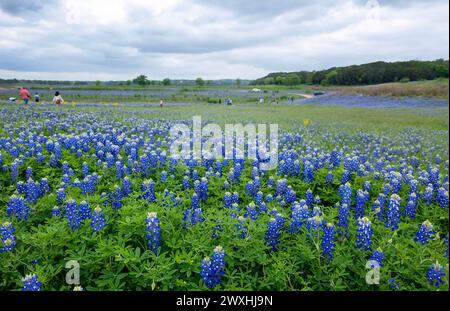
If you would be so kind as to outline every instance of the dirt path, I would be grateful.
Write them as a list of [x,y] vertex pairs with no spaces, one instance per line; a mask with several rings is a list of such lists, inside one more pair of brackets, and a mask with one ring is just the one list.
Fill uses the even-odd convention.
[[311,94],[299,93],[289,93],[287,94],[301,96],[305,98],[311,98],[315,97],[315,96]]

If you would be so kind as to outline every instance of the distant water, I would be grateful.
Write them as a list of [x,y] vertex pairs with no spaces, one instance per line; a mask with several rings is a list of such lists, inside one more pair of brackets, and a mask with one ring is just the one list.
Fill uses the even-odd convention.
[[448,100],[443,99],[411,97],[397,98],[378,96],[347,95],[334,93],[331,93],[304,99],[296,100],[295,99],[294,104],[316,105],[333,106],[359,107],[368,108],[415,108],[413,107],[422,108],[444,108],[449,107]]

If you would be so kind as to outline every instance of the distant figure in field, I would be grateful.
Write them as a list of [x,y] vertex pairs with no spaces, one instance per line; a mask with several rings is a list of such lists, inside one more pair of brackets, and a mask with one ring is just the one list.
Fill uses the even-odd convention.
[[23,88],[25,87],[20,87],[19,90],[19,95],[23,100],[25,105],[27,105],[29,100],[31,99],[31,95],[27,88]]
[[162,108],[164,104],[164,102],[161,98],[160,103],[160,107]]
[[264,103],[264,99],[262,96],[259,100],[259,103],[262,104]]
[[40,96],[37,92],[34,96],[35,103],[39,103],[40,101]]
[[64,101],[59,92],[57,91],[56,90],[55,95],[53,99],[53,103],[55,104],[59,107]]

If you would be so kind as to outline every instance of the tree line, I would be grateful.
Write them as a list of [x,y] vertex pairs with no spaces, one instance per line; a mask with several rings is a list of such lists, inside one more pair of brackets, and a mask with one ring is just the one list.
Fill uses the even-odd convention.
[[381,61],[359,65],[355,65],[343,67],[333,67],[325,70],[315,71],[283,72],[270,73],[266,76],[250,82],[251,85],[285,85],[289,86],[303,84],[328,85],[363,85],[384,83],[391,82],[400,82],[424,80],[432,80],[438,78],[449,78],[449,60],[439,59],[432,61],[420,61],[384,62]]

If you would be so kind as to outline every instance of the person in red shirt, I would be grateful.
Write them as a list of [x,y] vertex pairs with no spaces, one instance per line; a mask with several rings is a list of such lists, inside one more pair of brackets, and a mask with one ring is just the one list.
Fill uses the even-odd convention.
[[19,95],[23,100],[25,105],[27,105],[29,100],[31,99],[31,95],[29,91],[25,88],[24,87],[20,87],[19,90]]

